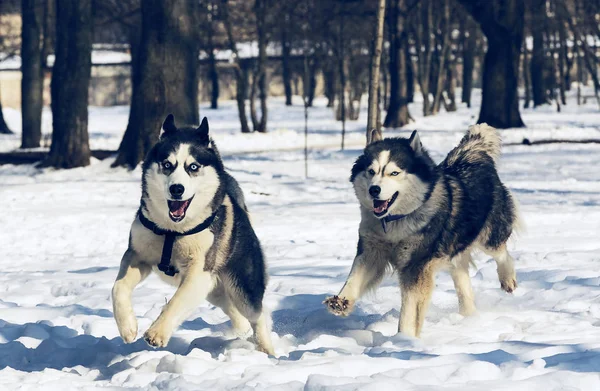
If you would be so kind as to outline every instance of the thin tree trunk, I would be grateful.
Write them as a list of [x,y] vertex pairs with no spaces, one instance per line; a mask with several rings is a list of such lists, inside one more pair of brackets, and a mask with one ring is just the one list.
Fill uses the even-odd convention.
[[[128,126],[126,130],[114,165],[124,165],[133,168],[141,161],[157,140],[162,123],[167,113],[173,113],[178,123],[185,124],[199,124],[198,95],[198,62],[199,46],[196,34],[195,3],[184,0],[143,0],[141,4],[141,17],[142,21],[139,54],[139,60],[132,59],[132,77],[139,77],[138,89],[134,86]],[[140,67],[136,76],[135,67]]]
[[211,109],[218,109],[218,101],[220,92],[219,85],[219,76],[217,67],[217,63],[215,55],[214,40],[214,28],[212,22],[212,14],[209,22],[208,33],[208,63],[209,69],[208,71],[211,82]]
[[439,112],[441,103],[443,96],[442,94],[444,89],[446,66],[446,59],[451,46],[450,41],[451,28],[450,19],[450,10],[448,0],[444,0],[444,16],[443,21],[444,31],[442,41],[442,48],[438,57],[439,59],[436,79],[435,94],[432,113],[435,115]]
[[405,53],[404,55],[406,62],[406,72],[407,94],[407,103],[413,103],[414,101],[415,83],[414,68],[410,50],[410,45],[408,41],[408,32],[406,32],[407,40],[406,44],[404,46]]
[[257,81],[261,112],[261,116],[255,128],[256,131],[263,133],[267,132],[267,97],[268,93],[266,64],[267,60],[266,48],[267,44],[266,27],[266,17],[267,9],[266,0],[256,0],[255,5],[256,22],[258,41],[258,79]]
[[67,0],[56,0],[56,37],[55,60],[51,85],[53,123],[52,142],[49,155],[42,165],[60,168],[71,168],[90,165],[90,154],[88,130],[88,91],[91,74],[91,55],[93,32],[92,0],[71,1]]
[[282,20],[283,22],[281,26],[281,35],[282,57],[282,77],[284,86],[285,98],[285,103],[288,107],[292,105],[292,95],[291,76],[290,57],[291,49],[291,45],[288,39],[287,25],[289,22],[289,15],[285,15],[285,16]]
[[236,98],[241,129],[241,133],[250,133],[245,108],[245,100],[247,92],[247,70],[243,68],[240,59],[236,44],[233,37],[232,26],[228,10],[228,0],[222,0],[221,12],[228,39],[229,47],[232,52],[235,63],[236,89]]
[[43,100],[43,84],[44,80],[43,55],[44,0],[22,0],[21,4],[22,16],[21,64],[22,77],[21,81],[22,123],[22,137],[21,148],[35,148],[40,147]]
[[546,70],[546,62],[544,36],[544,27],[546,19],[545,12],[546,0],[534,0],[531,12],[532,22],[532,26],[533,48],[530,66],[534,107],[537,107],[541,105],[548,104],[548,98],[546,92],[546,87],[544,81],[544,77]]
[[482,2],[473,2],[469,0],[459,0],[463,5],[479,23],[488,41],[488,47],[483,64],[482,103],[478,123],[485,123],[497,128],[524,127],[519,111],[518,90],[518,77],[519,59],[523,40],[524,14],[525,9],[523,0],[493,0]]
[[471,97],[473,85],[473,74],[475,63],[475,51],[477,46],[476,29],[475,23],[473,21],[468,15],[464,14],[463,17],[462,29],[463,35],[462,42],[463,40],[463,61],[462,84],[462,92],[461,101],[467,104],[467,107],[471,108]]
[[450,60],[450,55],[448,52],[446,60],[446,71],[445,86],[445,90],[447,94],[447,102],[444,98],[444,104],[446,112],[453,112],[457,110],[456,99],[456,92],[455,94],[456,83],[455,70],[456,64]]
[[308,88],[307,103],[308,107],[313,107],[313,103],[315,96],[316,89],[317,83],[317,79],[316,77],[319,66],[319,59],[316,54],[315,54],[309,67],[308,82]]
[[431,32],[431,27],[433,23],[433,17],[431,0],[421,0],[418,6],[420,7],[420,23],[417,22],[415,37],[418,56],[418,70],[417,74],[420,87],[423,98],[423,115],[427,116],[431,114],[430,92],[430,77],[431,69],[433,40]]
[[340,119],[342,123],[342,127],[341,150],[344,150],[345,144],[346,116],[346,96],[345,92],[346,88],[345,60],[344,45],[344,15],[342,14],[340,19],[339,30],[339,56],[338,62],[340,78],[340,92],[339,96],[340,114]]
[[389,55],[390,59],[389,63],[390,79],[390,101],[388,110],[383,125],[384,127],[399,128],[409,123],[412,119],[408,109],[406,60],[404,46],[408,44],[408,37],[405,28],[404,0],[391,0],[390,10],[388,19],[390,32],[392,37],[390,44]]
[[[366,135],[366,145],[370,144],[373,135],[377,140],[382,138],[381,131],[381,124],[377,122],[379,115],[379,105],[378,98],[380,69],[383,40],[384,25],[386,0],[379,0],[379,3],[374,37],[372,45],[371,65],[370,70],[369,86],[368,109],[368,113]],[[378,134],[372,135],[374,130]]]
[[530,78],[531,73],[529,72],[528,49],[526,45],[524,45],[523,54],[523,59],[522,72],[524,80],[525,97],[524,98],[524,108],[530,108],[530,103],[532,99],[531,94],[531,76]]
[[327,107],[330,108],[334,107],[335,98],[336,92],[335,94],[336,77],[334,67],[329,63],[324,69],[323,73],[324,83],[324,93],[327,99]]
[[0,91],[0,134],[11,134],[13,133],[10,129],[5,121],[2,110],[1,93]]

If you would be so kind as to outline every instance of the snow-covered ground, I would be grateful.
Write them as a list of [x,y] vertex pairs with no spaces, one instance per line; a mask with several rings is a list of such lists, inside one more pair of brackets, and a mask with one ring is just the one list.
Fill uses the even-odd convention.
[[[316,390],[392,389],[413,390],[598,390],[600,385],[600,145],[559,144],[505,147],[499,173],[520,201],[527,230],[511,243],[520,286],[512,296],[500,290],[493,261],[482,255],[477,256],[478,270],[471,270],[479,313],[467,319],[457,314],[457,299],[449,275],[441,272],[420,341],[396,335],[400,295],[394,276],[386,279],[379,290],[361,300],[352,316],[340,319],[328,314],[321,303],[325,297],[337,292],[347,276],[355,251],[359,213],[348,179],[351,163],[360,154],[365,119],[348,125],[347,150],[339,151],[340,127],[322,101],[310,112],[310,144],[309,179],[305,179],[302,152],[296,149],[303,146],[302,106],[284,107],[281,100],[272,99],[269,135],[238,135],[234,102],[225,102],[217,112],[201,107],[201,115],[207,115],[228,167],[244,188],[255,226],[267,255],[270,279],[265,302],[272,311],[274,342],[278,359],[255,351],[253,343],[231,336],[226,315],[210,305],[204,305],[176,332],[167,349],[151,350],[142,339],[128,346],[120,340],[112,315],[110,292],[139,200],[140,170],[110,169],[110,161],[94,161],[90,167],[66,171],[38,170],[30,166],[0,166],[0,389],[42,389],[137,388],[159,390],[239,389]],[[522,112],[528,128],[502,131],[504,140],[600,137],[600,114],[594,102],[578,108],[573,100],[558,114],[550,107]],[[408,136],[408,129],[420,129],[423,142],[440,161],[476,119],[477,109],[461,108],[458,113],[420,118],[418,104],[411,109],[418,120],[406,130],[386,133]],[[92,148],[116,148],[127,120],[127,107],[92,108],[90,119]],[[153,275],[134,292],[134,306],[142,334],[174,291]],[[18,146],[18,135],[0,137],[2,151]],[[18,111],[4,110],[10,126],[20,129]],[[277,147],[287,150],[241,154],[233,152],[270,150]],[[46,115],[45,132],[51,129]]]

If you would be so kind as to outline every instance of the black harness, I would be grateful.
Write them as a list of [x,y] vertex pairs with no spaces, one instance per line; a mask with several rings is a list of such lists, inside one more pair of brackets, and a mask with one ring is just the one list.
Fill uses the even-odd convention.
[[138,217],[143,226],[151,231],[155,234],[161,236],[165,236],[165,239],[162,251],[160,263],[158,265],[158,269],[163,272],[168,276],[173,276],[179,272],[175,266],[170,263],[173,247],[176,237],[196,234],[210,227],[217,215],[217,211],[216,211],[204,221],[189,231],[183,232],[179,232],[161,229],[153,222],[146,218],[140,210],[138,212]]

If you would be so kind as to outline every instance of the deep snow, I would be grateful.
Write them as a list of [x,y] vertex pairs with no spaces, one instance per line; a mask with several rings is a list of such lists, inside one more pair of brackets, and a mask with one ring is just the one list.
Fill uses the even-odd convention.
[[[449,274],[440,273],[420,341],[396,335],[400,297],[395,277],[388,277],[377,292],[362,299],[351,317],[341,319],[328,314],[320,302],[340,289],[352,264],[356,244],[359,213],[348,178],[351,165],[360,152],[365,119],[348,125],[348,150],[339,151],[339,125],[320,99],[310,114],[310,145],[316,147],[310,152],[309,179],[304,179],[302,148],[303,114],[301,104],[286,109],[279,98],[271,100],[270,134],[238,135],[234,102],[227,102],[216,112],[201,107],[201,114],[210,117],[212,133],[225,156],[226,165],[242,185],[269,263],[270,281],[265,301],[273,316],[273,337],[278,359],[255,351],[253,343],[232,336],[226,316],[212,305],[203,305],[175,334],[167,349],[151,350],[142,339],[129,346],[121,342],[112,315],[110,292],[139,200],[140,170],[110,169],[110,161],[94,161],[91,167],[66,171],[38,170],[30,166],[0,166],[0,389],[87,389],[95,387],[162,389],[308,389],[499,390],[600,389],[600,145],[561,144],[505,147],[499,166],[501,176],[518,198],[527,229],[511,243],[520,286],[512,296],[500,290],[493,261],[481,254],[476,257],[478,269],[472,271],[478,314],[467,319],[457,314],[457,301]],[[600,116],[594,102],[578,108],[572,99],[560,114],[551,107],[522,111],[528,128],[501,131],[504,140],[599,137]],[[411,109],[417,120],[405,130],[386,133],[407,136],[409,129],[420,129],[422,141],[438,162],[455,145],[468,125],[476,120],[477,110],[462,108],[456,113],[420,118],[418,104]],[[91,108],[90,129],[92,148],[116,148],[128,117],[126,107]],[[134,306],[141,336],[174,290],[153,275],[134,292]],[[18,146],[18,135],[0,137],[2,151]],[[4,109],[12,129],[19,129],[19,112]],[[277,147],[292,150],[242,154],[233,152],[270,150]],[[45,131],[50,131],[50,118],[45,113]]]

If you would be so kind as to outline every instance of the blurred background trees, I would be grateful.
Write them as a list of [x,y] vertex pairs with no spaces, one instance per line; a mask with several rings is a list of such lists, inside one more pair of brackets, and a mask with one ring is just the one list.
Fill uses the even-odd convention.
[[[241,133],[268,132],[268,97],[282,96],[287,106],[303,103],[294,96],[306,97],[306,106],[312,107],[315,97],[324,96],[343,130],[347,121],[358,120],[361,106],[371,94],[369,127],[403,127],[412,121],[408,103],[418,102],[419,111],[425,116],[457,110],[461,103],[471,107],[474,88],[482,88],[479,120],[501,128],[522,127],[520,108],[554,103],[558,109],[567,103],[566,92],[577,87],[577,104],[588,98],[581,93],[581,86],[591,82],[600,106],[599,54],[600,30],[600,0],[385,0],[380,52],[377,48],[377,19],[382,1],[340,0],[96,0],[92,2],[69,0],[1,0],[0,13],[0,132],[9,132],[1,114],[2,99],[22,108],[22,148],[38,148],[42,142],[41,119],[43,105],[51,103],[54,116],[51,151],[46,164],[62,168],[87,164],[87,105],[129,104],[129,120],[114,165],[135,167],[157,138],[161,121],[168,112],[174,113],[178,123],[198,123],[200,100],[210,101],[210,109],[219,109],[219,100],[236,99]],[[3,75],[20,71],[20,99],[13,99],[13,86]],[[373,77],[372,65],[378,63],[379,77]],[[123,54],[105,60],[101,53]]]

